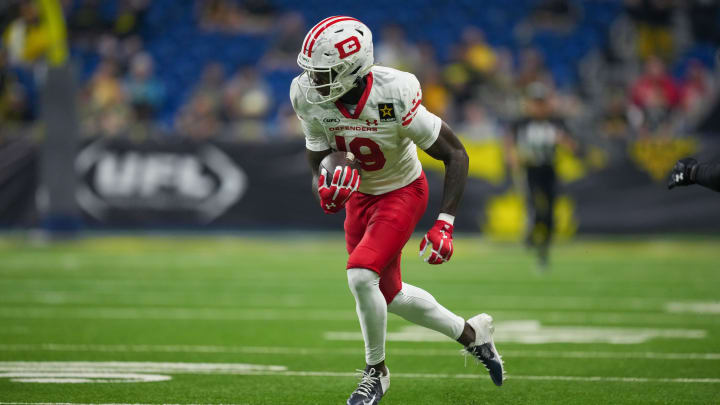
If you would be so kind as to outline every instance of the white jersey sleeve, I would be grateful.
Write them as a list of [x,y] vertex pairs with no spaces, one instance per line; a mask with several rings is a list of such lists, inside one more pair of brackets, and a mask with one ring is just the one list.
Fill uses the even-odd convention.
[[322,126],[317,120],[308,113],[309,108],[309,104],[304,98],[297,82],[297,76],[292,82],[290,89],[290,98],[294,110],[301,123],[302,130],[305,137],[306,149],[313,151],[323,151],[331,148]]
[[442,123],[440,118],[426,109],[422,104],[422,90],[419,82],[414,75],[409,74],[409,79],[406,84],[401,90],[401,131],[402,136],[409,138],[420,148],[424,150],[428,149],[437,140]]

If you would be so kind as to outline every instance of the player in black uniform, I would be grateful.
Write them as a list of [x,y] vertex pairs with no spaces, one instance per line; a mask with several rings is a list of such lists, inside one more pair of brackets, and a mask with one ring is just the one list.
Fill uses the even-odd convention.
[[695,158],[685,158],[679,160],[675,165],[670,174],[667,188],[671,189],[677,186],[685,186],[693,184],[699,184],[716,191],[720,192],[720,163],[714,163],[700,164]]
[[536,82],[528,86],[527,114],[512,125],[511,132],[507,138],[506,146],[510,163],[514,171],[521,169],[526,172],[528,215],[530,219],[526,241],[529,247],[537,249],[539,267],[544,270],[548,264],[548,253],[553,231],[553,206],[556,194],[556,175],[554,161],[557,144],[567,145],[571,150],[575,150],[575,145],[563,120],[556,116],[550,98],[550,89],[542,83]]

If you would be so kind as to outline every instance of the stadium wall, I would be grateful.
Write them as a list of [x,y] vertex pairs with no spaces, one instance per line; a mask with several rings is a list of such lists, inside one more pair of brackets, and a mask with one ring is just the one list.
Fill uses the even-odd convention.
[[[74,163],[79,180],[75,194],[86,227],[100,229],[187,229],[274,230],[296,229],[341,230],[344,215],[323,215],[310,191],[310,174],[306,161],[304,145],[301,140],[281,141],[271,143],[201,142],[173,137],[139,142],[119,139],[102,139],[83,142]],[[665,188],[665,175],[679,155],[692,152],[701,159],[720,155],[720,142],[687,140],[643,140],[630,145],[623,159],[607,164],[591,152],[581,158],[559,155],[557,167],[563,181],[556,204],[556,222],[560,238],[583,233],[716,232],[720,229],[720,195],[697,186],[670,191]],[[471,157],[470,177],[458,217],[457,230],[476,232],[480,231],[499,239],[515,240],[522,236],[527,219],[522,188],[522,177],[506,171],[496,141],[475,142],[465,141]],[[0,226],[7,227],[38,227],[38,213],[44,202],[38,175],[39,146],[26,137],[0,145]],[[430,204],[420,226],[431,227],[440,204],[443,177],[442,167],[432,164],[423,156],[431,190]]]

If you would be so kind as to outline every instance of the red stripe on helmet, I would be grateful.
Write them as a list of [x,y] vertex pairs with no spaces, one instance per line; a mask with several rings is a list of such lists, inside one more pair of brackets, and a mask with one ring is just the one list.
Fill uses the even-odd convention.
[[342,17],[340,16],[332,16],[327,18],[326,18],[321,21],[314,26],[309,32],[307,35],[303,44],[303,50],[302,48],[303,53],[307,53],[307,46],[310,38],[315,31],[324,23],[334,18]]
[[312,49],[316,40],[323,31],[329,27],[339,22],[346,21],[356,21],[360,22],[360,21],[354,18],[350,17],[343,17],[331,21],[315,33],[314,37],[310,43],[308,48],[308,52],[307,56],[311,58],[312,50]]

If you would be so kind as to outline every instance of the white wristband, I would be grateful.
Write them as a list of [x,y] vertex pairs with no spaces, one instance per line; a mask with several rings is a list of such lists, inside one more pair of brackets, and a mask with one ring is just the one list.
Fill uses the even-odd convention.
[[438,217],[438,220],[441,220],[446,222],[450,224],[451,225],[455,224],[454,223],[455,216],[448,214],[444,213],[440,213]]

